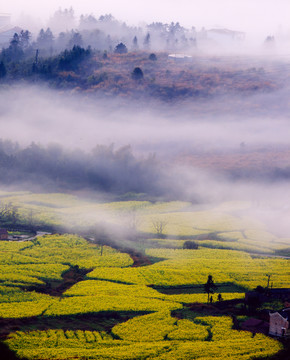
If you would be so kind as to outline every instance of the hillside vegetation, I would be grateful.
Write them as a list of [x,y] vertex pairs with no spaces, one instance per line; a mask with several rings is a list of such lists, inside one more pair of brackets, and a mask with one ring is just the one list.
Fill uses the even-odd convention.
[[[32,60],[24,60],[11,68],[7,65],[7,74],[2,82],[24,79],[28,81],[44,81],[59,89],[73,89],[78,92],[110,96],[120,95],[130,98],[142,99],[147,97],[158,98],[165,101],[182,100],[189,98],[205,99],[214,96],[227,94],[236,95],[247,95],[259,92],[267,92],[277,90],[285,81],[285,77],[277,76],[276,68],[283,66],[283,63],[274,65],[266,60],[257,61],[257,59],[232,57],[213,57],[196,55],[188,59],[178,59],[170,58],[168,53],[155,53],[156,60],[151,60],[151,53],[142,51],[125,53],[126,54],[110,53],[105,56],[101,53],[75,46],[57,56],[40,59],[36,68],[32,67]],[[135,68],[142,69],[142,76],[138,77],[133,76]],[[260,67],[251,67],[247,65],[253,61],[259,63]]]

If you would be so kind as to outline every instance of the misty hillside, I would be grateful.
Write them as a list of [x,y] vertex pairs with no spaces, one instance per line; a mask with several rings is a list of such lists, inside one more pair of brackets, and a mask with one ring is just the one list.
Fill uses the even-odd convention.
[[7,359],[190,360],[254,360],[289,360],[290,252],[290,55],[289,0],[237,1],[217,0],[130,1],[126,0],[70,1],[76,9],[59,7],[63,1],[25,2],[11,0],[0,7],[0,347]]
[[288,127],[289,100],[289,56],[281,53],[281,39],[268,36],[253,50],[248,47],[250,40],[244,32],[227,29],[186,28],[178,22],[165,23],[155,22],[136,27],[120,21],[109,15],[82,15],[76,23],[72,9],[59,9],[51,18],[47,26],[33,33],[28,29],[15,28],[16,32],[3,44],[0,56],[1,123],[2,127],[0,153],[1,185],[51,191],[77,191],[87,189],[120,196],[127,193],[171,199],[187,199],[198,201],[234,196],[236,182],[255,187],[286,183],[290,175]]
[[[29,29],[13,28],[7,33],[0,34],[0,86],[25,80],[30,83],[45,83],[56,89],[62,90],[66,89],[101,96],[117,96],[139,99],[146,97],[168,101],[190,99],[204,99],[227,94],[236,95],[248,95],[273,91],[283,88],[289,82],[289,68],[288,57],[278,57],[282,42],[276,42],[274,37],[265,35],[265,40],[249,52],[248,45],[251,41],[244,32],[227,29],[200,29],[183,27],[177,22],[166,23],[156,22],[138,27],[129,25],[116,19],[111,15],[103,15],[98,18],[92,15],[81,15],[77,24],[73,9],[59,9],[50,20],[47,27],[33,33]],[[6,17],[0,16],[0,26],[2,20],[6,22]]]
[[251,62],[257,59],[247,58],[241,58],[205,57],[198,55],[191,59],[170,57],[168,53],[132,52],[121,54],[113,52],[105,55],[96,51],[75,46],[70,50],[66,50],[58,55],[39,59],[37,64],[30,59],[19,61],[16,67],[14,62],[5,60],[5,50],[2,54],[2,63],[5,67],[5,77],[2,70],[2,84],[23,80],[30,82],[44,82],[57,89],[73,89],[78,92],[84,92],[90,94],[113,96],[119,95],[125,97],[139,99],[146,97],[168,101],[189,99],[187,98],[200,99],[227,94],[236,95],[248,95],[273,91],[283,87],[287,80],[282,70],[277,74],[277,68],[286,66],[282,63],[276,62],[274,70],[271,61],[264,60],[259,63],[260,68],[247,66]]

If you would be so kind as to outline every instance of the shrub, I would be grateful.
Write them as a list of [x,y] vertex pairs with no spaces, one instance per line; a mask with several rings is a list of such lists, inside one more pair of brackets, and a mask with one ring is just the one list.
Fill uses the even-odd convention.
[[138,80],[143,79],[144,75],[142,69],[140,67],[136,67],[136,69],[135,67],[132,73],[132,77],[134,80]]
[[198,249],[198,244],[196,242],[192,241],[185,241],[183,245],[183,249]]
[[156,54],[152,53],[149,55],[149,60],[153,61],[157,61],[157,57]]
[[121,42],[121,43],[118,44],[115,48],[114,52],[120,54],[126,54],[128,51],[126,45]]

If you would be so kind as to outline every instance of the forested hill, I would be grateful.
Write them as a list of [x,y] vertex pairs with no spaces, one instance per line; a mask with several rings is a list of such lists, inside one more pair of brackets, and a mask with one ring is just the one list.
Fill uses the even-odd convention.
[[287,59],[279,56],[275,38],[267,35],[250,52],[251,35],[229,29],[198,30],[193,26],[185,29],[179,22],[164,23],[156,22],[136,27],[117,20],[111,15],[104,15],[97,18],[92,15],[82,15],[77,22],[72,9],[59,9],[50,20],[47,27],[40,30],[38,34],[16,27],[14,35],[8,40],[0,37],[0,86],[24,80],[31,83],[44,83],[56,89],[66,89],[86,93],[109,96],[116,95],[131,98],[150,98],[168,101],[184,99],[193,99],[210,98],[217,95],[244,95],[268,92],[282,87],[289,82],[289,67]]
[[23,59],[17,62],[11,60],[9,49],[2,50],[2,62],[0,62],[0,83],[10,84],[23,79],[33,83],[44,82],[57,89],[74,89],[79,92],[102,95],[120,95],[128,97],[142,98],[144,96],[166,100],[193,98],[206,98],[227,93],[234,95],[249,94],[274,90],[281,85],[282,79],[276,78],[274,73],[268,71],[263,68],[249,67],[245,61],[237,61],[237,58],[229,58],[207,57],[198,56],[189,58],[178,58],[170,57],[168,53],[153,53],[142,51],[128,52],[122,48],[111,53],[95,51],[89,48],[85,49],[75,45],[72,49],[64,51],[57,55],[45,57]]

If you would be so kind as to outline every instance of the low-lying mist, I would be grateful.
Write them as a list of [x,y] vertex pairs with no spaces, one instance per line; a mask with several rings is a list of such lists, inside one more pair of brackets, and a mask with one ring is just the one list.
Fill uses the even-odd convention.
[[286,88],[277,91],[248,96],[238,96],[227,94],[215,98],[201,99],[200,98],[171,104],[155,101],[145,96],[138,101],[120,97],[114,98],[98,96],[80,95],[68,92],[54,91],[43,87],[21,86],[1,90],[0,124],[1,128],[1,138],[16,141],[22,146],[26,146],[33,142],[45,145],[57,143],[71,150],[78,148],[88,151],[98,145],[132,146],[134,153],[141,154],[155,153],[162,157],[166,157],[190,150],[235,150],[240,148],[241,143],[252,148],[258,148],[262,146],[282,146],[288,144],[289,112],[289,98],[290,90]]
[[[63,9],[53,1],[39,5],[26,3],[21,5],[18,0],[16,5],[12,1],[7,4],[5,12],[13,12],[15,25],[27,28],[34,33],[34,38],[41,27],[51,29],[56,39],[60,33],[75,30],[82,32],[84,43],[87,39],[87,30],[96,30],[89,43],[93,48],[96,41],[102,47],[108,34],[113,41],[117,38],[125,42],[127,46],[131,46],[133,39],[136,35],[139,41],[138,45],[141,46],[147,32],[152,33],[151,49],[155,51],[167,48],[176,51],[189,51],[195,53],[195,47],[190,45],[192,39],[197,39],[198,46],[204,51],[212,53],[217,51],[229,53],[255,52],[259,53],[267,36],[275,36],[275,51],[285,53],[289,43],[289,24],[288,19],[289,5],[287,0],[264,0],[262,4],[255,4],[251,1],[247,0],[231,2],[227,0],[212,1],[188,0],[173,0],[157,4],[152,2],[135,1],[134,6],[127,0],[119,1],[98,1],[97,5],[91,2],[70,1],[69,8]],[[233,30],[232,34],[216,32],[205,34],[205,30],[221,30],[226,29]],[[236,41],[235,37],[243,34],[241,41]],[[104,39],[100,34],[100,29],[104,34]],[[21,17],[15,17],[16,13]],[[112,16],[116,16],[117,20]]]
[[242,97],[226,96],[208,100],[183,102],[171,105],[147,99],[131,101],[120,98],[113,99],[60,92],[38,87],[20,85],[1,91],[0,124],[0,147],[1,187],[8,189],[27,189],[43,192],[69,192],[94,191],[120,199],[122,195],[131,193],[131,197],[154,200],[184,200],[201,205],[244,200],[252,202],[253,215],[266,221],[269,226],[286,237],[290,230],[287,219],[289,214],[290,175],[289,120],[287,99],[289,91],[285,89],[270,93]]

